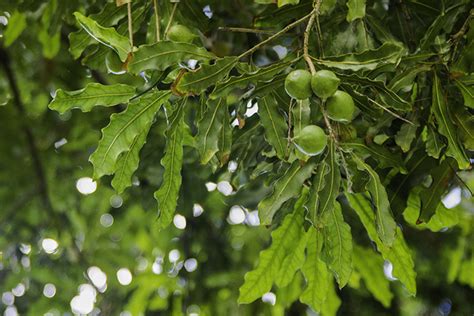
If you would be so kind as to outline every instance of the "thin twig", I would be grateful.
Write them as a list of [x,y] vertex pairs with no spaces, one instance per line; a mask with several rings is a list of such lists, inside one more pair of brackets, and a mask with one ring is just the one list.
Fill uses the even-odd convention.
[[259,43],[252,48],[244,52],[238,56],[236,58],[241,59],[251,54],[260,48],[273,40],[278,37],[287,32],[298,25],[306,20],[311,17],[312,13],[311,11],[311,13],[306,15],[292,23],[288,25],[284,28],[278,32],[274,34],[265,40]]
[[155,21],[156,33],[156,40],[158,43],[161,39],[160,38],[160,26],[159,15],[159,11],[158,7],[157,0],[153,0],[154,8]]
[[172,22],[173,21],[177,6],[179,2],[175,2],[173,7],[172,10],[171,14],[169,18],[168,23],[165,30],[164,35],[165,39],[167,35],[171,26]]
[[131,2],[128,2],[127,5],[128,24],[129,38],[130,42],[130,46],[133,50],[134,45],[133,42],[133,32],[132,17]]
[[219,27],[218,30],[221,31],[239,32],[246,33],[267,34],[270,35],[276,34],[273,31],[256,29],[247,28],[233,27]]

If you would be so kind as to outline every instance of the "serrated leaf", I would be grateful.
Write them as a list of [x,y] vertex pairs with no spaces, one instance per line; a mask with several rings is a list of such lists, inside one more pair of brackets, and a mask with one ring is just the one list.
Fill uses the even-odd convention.
[[60,89],[57,90],[54,98],[49,105],[50,109],[55,110],[62,114],[63,113],[74,108],[78,108],[83,112],[89,112],[94,106],[113,106],[122,103],[128,102],[135,94],[135,87],[123,84],[103,85],[99,83],[88,83],[84,89],[72,91],[64,91]]
[[285,61],[281,62],[278,62],[266,67],[260,68],[253,72],[247,73],[242,74],[241,76],[228,78],[230,79],[222,83],[217,83],[215,90],[211,93],[210,98],[216,98],[225,96],[234,89],[239,88],[244,88],[251,84],[255,84],[258,82],[264,82],[272,80],[279,73],[287,68],[292,63],[289,61]]
[[438,124],[438,129],[439,133],[446,137],[448,142],[446,153],[446,155],[455,159],[460,169],[467,169],[470,165],[470,161],[461,145],[450,115],[442,90],[440,81],[437,75],[435,73],[432,90],[432,105],[431,110],[435,117]]
[[295,161],[282,177],[277,180],[273,186],[274,188],[273,192],[258,204],[258,211],[261,225],[267,225],[271,224],[273,216],[280,208],[283,203],[299,194],[302,188],[304,181],[309,178],[314,168],[314,163],[309,162],[302,166],[299,161]]
[[396,232],[396,237],[391,247],[387,246],[380,240],[375,223],[375,215],[369,202],[363,194],[345,194],[351,206],[356,212],[367,232],[370,239],[376,243],[378,249],[384,258],[392,263],[393,267],[393,275],[400,280],[411,295],[416,295],[416,273],[414,270],[414,263],[410,251],[405,242],[401,229],[397,227]]
[[393,296],[390,290],[389,280],[385,277],[383,269],[384,260],[381,256],[376,254],[372,249],[366,249],[355,245],[353,259],[354,267],[361,275],[368,290],[383,306],[387,308],[390,306]]
[[376,91],[379,95],[380,101],[385,107],[395,109],[402,111],[410,111],[412,107],[410,103],[405,100],[392,90],[387,87],[384,81],[376,79],[372,79],[367,77],[363,77],[355,73],[351,74],[344,74],[338,73],[338,77],[340,78],[342,82],[358,84],[362,86],[370,87],[371,90]]
[[412,142],[416,137],[416,131],[418,127],[419,126],[415,124],[403,123],[400,128],[400,129],[395,136],[395,141],[398,146],[402,149],[402,151],[406,153],[410,150]]
[[126,188],[132,185],[132,178],[133,174],[138,167],[139,163],[139,154],[141,149],[145,143],[147,138],[148,130],[144,131],[137,135],[131,144],[129,150],[120,156],[117,162],[116,171],[112,180],[111,183],[112,186],[118,194],[122,193]]
[[342,70],[360,71],[363,70],[373,70],[384,65],[393,64],[397,64],[400,62],[404,49],[402,45],[395,42],[387,42],[375,49],[370,49],[357,53],[345,54],[337,56],[329,56],[322,59],[314,59],[315,63],[321,65]]
[[13,12],[8,21],[8,23],[3,35],[5,48],[9,47],[21,34],[25,30],[27,26],[26,17],[24,13],[17,11]]
[[329,268],[333,273],[340,288],[344,287],[348,282],[352,272],[352,241],[351,228],[344,220],[340,204],[335,202],[334,206],[324,214],[324,227],[323,231],[324,237],[324,254],[323,259]]
[[102,129],[102,137],[95,152],[91,155],[89,161],[94,165],[94,177],[99,178],[104,175],[113,174],[116,170],[116,163],[121,153],[128,151],[136,136],[145,130],[149,129],[156,113],[169,97],[172,92],[166,91],[153,91],[130,103],[125,111],[117,114],[112,114],[109,125]]
[[[121,19],[126,16],[126,9],[122,7],[123,8],[118,8],[115,4],[111,3],[106,3],[103,7],[102,11],[96,14],[90,15],[90,18],[96,21],[100,25],[108,27],[117,23]],[[80,29],[80,30],[69,34],[69,50],[74,59],[79,58],[84,50],[90,45],[95,43],[95,39],[88,34],[84,29]]]
[[301,268],[305,261],[305,251],[309,235],[308,233],[303,233],[301,237],[296,246],[292,249],[284,259],[281,265],[279,272],[276,277],[275,284],[279,287],[284,287],[288,285],[292,281],[297,270]]
[[160,188],[153,194],[158,203],[158,224],[160,228],[165,228],[172,222],[176,208],[180,189],[182,181],[181,172],[183,161],[183,145],[185,124],[184,123],[184,108],[187,100],[183,100],[182,104],[178,104],[170,118],[169,125],[165,135],[167,139],[166,144],[165,153],[161,161],[161,163],[164,168],[163,179]]
[[310,226],[308,233],[309,234],[307,246],[307,253],[306,260],[303,266],[302,271],[305,277],[307,285],[300,297],[301,302],[308,305],[315,311],[320,312],[324,303],[327,298],[331,280],[331,276],[325,262],[321,260],[321,253],[323,241],[323,236],[321,232]]
[[293,108],[292,110],[293,132],[294,135],[298,135],[301,130],[306,126],[310,124],[310,114],[311,116],[310,102],[307,100],[297,100],[296,104]]
[[403,212],[403,216],[406,222],[420,229],[428,229],[434,232],[438,232],[443,229],[453,227],[459,223],[459,219],[458,212],[454,209],[447,209],[441,202],[437,205],[435,213],[427,223],[419,223],[418,221],[421,209],[421,200],[419,195],[421,188],[415,188],[411,191],[407,201],[407,206]]
[[219,138],[221,130],[222,130],[225,112],[228,111],[225,98],[221,98],[217,100],[208,100],[207,104],[207,108],[202,118],[198,123],[198,133],[196,136],[196,144],[201,156],[201,163],[204,164],[208,163],[211,159],[219,150]]
[[198,94],[226,78],[231,70],[237,64],[238,60],[236,57],[224,57],[226,58],[219,59],[212,65],[203,65],[195,71],[189,71],[182,75],[182,77],[177,79],[175,86],[176,91],[181,94]]
[[390,205],[386,191],[380,180],[379,175],[367,164],[361,159],[355,155],[353,155],[354,160],[359,170],[368,172],[369,180],[367,184],[367,189],[370,193],[375,208],[376,214],[375,216],[377,231],[381,241],[387,246],[391,246],[395,238],[396,224],[391,213]]
[[470,150],[474,150],[474,115],[472,115],[464,108],[458,108],[454,113],[454,120],[459,129],[462,142],[466,149]]
[[421,205],[419,220],[423,222],[428,222],[431,218],[435,212],[437,207],[441,201],[442,196],[446,191],[451,181],[455,174],[455,172],[451,164],[453,161],[449,158],[444,160],[441,164],[430,171],[430,175],[432,179],[432,182],[430,186],[426,188],[424,188],[420,191]]
[[347,8],[348,6],[348,11],[347,16],[346,18],[348,22],[351,22],[357,19],[361,19],[365,17],[366,11],[366,0],[348,0],[346,4]]
[[119,34],[114,28],[109,27],[104,27],[100,25],[95,21],[85,16],[78,12],[75,12],[74,15],[80,24],[89,35],[99,42],[113,49],[118,55],[121,61],[124,62],[127,60],[128,55],[131,50],[130,43],[128,38]]
[[287,155],[288,141],[287,137],[288,129],[285,119],[282,113],[279,112],[279,107],[273,95],[268,95],[258,101],[258,111],[260,119],[265,131],[265,138],[270,145],[274,148],[278,156],[281,160],[285,159]]
[[248,304],[259,298],[270,290],[274,281],[278,274],[283,260],[292,247],[298,243],[304,232],[303,227],[304,219],[302,206],[305,196],[295,206],[295,211],[286,216],[280,226],[272,232],[272,242],[270,247],[260,252],[259,261],[254,270],[246,273],[244,283],[239,289],[239,296],[238,300],[239,304]]
[[336,316],[339,308],[341,304],[341,300],[337,294],[333,279],[331,277],[330,280],[327,293],[327,297],[323,304],[322,303],[321,311],[321,315],[324,316]]
[[416,67],[411,67],[407,69],[403,72],[393,78],[390,82],[387,87],[388,88],[396,93],[400,91],[405,92],[411,91],[412,88],[415,82],[416,77],[421,73],[430,71],[431,67],[427,65],[421,65]]
[[166,41],[162,41],[157,43],[141,46],[133,53],[133,59],[128,63],[128,71],[136,75],[142,71],[151,69],[162,71],[171,66],[176,66],[180,63],[192,59],[200,61],[206,61],[214,58],[213,54],[209,52],[204,48],[188,43]]
[[218,145],[219,150],[217,153],[217,158],[219,159],[221,166],[225,165],[228,161],[231,153],[232,145],[232,127],[230,121],[230,114],[227,108],[224,112],[221,131],[219,132]]
[[335,142],[331,140],[328,145],[328,149],[327,154],[325,161],[329,169],[329,171],[325,179],[325,184],[319,194],[320,196],[320,200],[318,210],[319,216],[323,216],[327,212],[331,212],[336,204],[336,199],[339,194],[340,183],[340,179],[341,179],[338,161]]
[[352,140],[340,144],[345,151],[349,150],[353,150],[358,156],[364,159],[371,157],[378,163],[378,167],[383,168],[399,168],[403,172],[407,171],[406,170],[400,155],[393,153],[389,151],[384,147],[379,145],[365,145],[362,141]]
[[330,169],[328,164],[325,159],[317,165],[316,173],[313,177],[312,185],[311,185],[308,202],[306,206],[308,210],[307,219],[317,228],[320,224],[320,216],[319,212],[321,197],[321,192],[326,184],[326,179],[328,176]]
[[454,80],[463,97],[465,106],[472,108],[474,108],[474,87],[465,85],[462,81],[458,80]]
[[422,139],[425,143],[425,145],[426,153],[430,156],[436,159],[439,159],[441,152],[446,145],[443,143],[440,137],[436,132],[431,126],[425,126],[425,127],[422,133]]

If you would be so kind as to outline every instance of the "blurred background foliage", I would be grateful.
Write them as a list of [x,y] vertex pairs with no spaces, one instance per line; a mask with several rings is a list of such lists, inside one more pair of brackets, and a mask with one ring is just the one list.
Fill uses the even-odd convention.
[[[3,315],[66,315],[72,313],[98,315],[293,315],[314,314],[306,306],[294,300],[300,295],[302,278],[300,273],[287,288],[275,290],[276,302],[270,297],[249,305],[237,305],[238,289],[245,273],[253,267],[260,251],[270,243],[270,229],[258,225],[255,206],[268,193],[263,186],[255,186],[228,196],[229,183],[239,183],[239,173],[232,166],[214,172],[213,168],[199,164],[196,151],[185,150],[182,192],[177,212],[186,219],[177,218],[175,224],[162,231],[156,229],[155,201],[152,194],[160,182],[163,169],[159,163],[164,147],[165,114],[162,110],[140,155],[141,165],[134,178],[134,186],[119,196],[110,187],[110,178],[103,179],[95,185],[90,178],[93,170],[87,159],[98,143],[101,128],[107,124],[110,114],[123,108],[97,108],[86,114],[74,111],[61,115],[46,108],[56,89],[75,90],[89,82],[118,83],[114,58],[104,46],[90,45],[79,60],[70,49],[68,35],[78,29],[72,13],[78,11],[88,15],[114,11],[114,15],[102,21],[105,26],[115,26],[121,33],[127,32],[125,7],[116,8],[114,2],[86,0],[77,1],[1,0],[0,5],[0,57],[2,65],[0,84],[0,288]],[[398,218],[415,261],[418,289],[417,297],[410,297],[399,283],[390,282],[394,297],[388,310],[373,298],[356,268],[348,286],[337,293],[341,299],[339,315],[469,315],[473,313],[474,262],[473,201],[466,187],[459,180],[451,189],[450,201],[460,199],[441,223],[450,225],[414,225],[409,212],[404,213],[405,222]],[[302,1],[298,6],[279,9],[275,5],[246,0],[221,1],[213,0],[182,1],[177,12],[177,20],[200,30],[205,46],[219,57],[239,53],[260,41],[260,35],[218,31],[218,26],[236,26],[265,28],[285,26],[294,16],[290,9],[310,7],[311,1]],[[421,38],[436,17],[432,10],[438,10],[450,1],[367,1],[367,6],[377,12],[388,6],[396,12],[384,17],[384,25],[409,47],[416,47],[412,39]],[[345,7],[341,5],[339,19],[324,31],[325,50],[330,56],[361,50],[373,46],[373,40],[359,41],[360,26],[345,22]],[[152,1],[134,1],[135,42],[142,43],[154,33]],[[370,247],[370,242],[354,213],[345,212],[355,240]],[[409,38],[406,24],[393,20],[407,8],[418,12],[412,26]],[[278,59],[276,51],[269,48],[258,52],[253,59],[261,65]],[[123,74],[119,82],[148,87],[143,77]],[[472,54],[461,58],[459,67],[472,72],[473,63]],[[474,190],[474,177],[467,171],[458,174],[467,186]],[[163,9],[163,26],[167,22],[172,6],[168,1],[159,1]],[[298,45],[298,38],[284,37],[281,43],[286,46]],[[228,216],[233,205],[254,205],[244,212],[241,208],[234,208],[233,218]],[[445,39],[436,37],[434,44],[442,51]],[[379,266],[390,277],[390,264],[381,262]],[[464,7],[461,15],[465,18],[468,13]],[[252,141],[243,135],[242,142]]]

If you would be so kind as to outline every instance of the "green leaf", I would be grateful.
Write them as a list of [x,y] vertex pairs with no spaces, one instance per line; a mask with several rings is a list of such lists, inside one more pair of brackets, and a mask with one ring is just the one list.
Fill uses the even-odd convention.
[[369,292],[373,295],[375,299],[379,301],[383,306],[387,308],[390,306],[393,296],[390,290],[390,285],[389,280],[385,277],[383,269],[384,262],[383,258],[375,253],[372,249],[366,249],[355,245],[354,250],[353,262],[355,268],[361,275]]
[[446,191],[451,181],[455,174],[454,168],[451,166],[452,160],[448,158],[449,159],[444,160],[441,164],[430,171],[432,182],[427,188],[423,188],[420,192],[421,204],[421,208],[419,218],[420,221],[424,222],[428,222],[435,212],[438,206],[441,202],[441,197]]
[[389,168],[391,167],[400,169],[404,173],[406,170],[400,155],[395,154],[386,149],[385,147],[378,145],[370,144],[372,145],[366,145],[361,141],[353,140],[349,142],[345,142],[340,144],[345,151],[352,150],[360,157],[364,159],[364,160],[370,157],[374,159],[378,164],[378,168]]
[[182,75],[182,77],[177,79],[175,86],[176,91],[181,94],[198,94],[226,78],[231,70],[237,64],[238,60],[236,57],[224,57],[226,58],[219,59],[212,65],[203,65],[195,71],[189,71]]
[[130,149],[124,153],[120,156],[117,162],[116,171],[111,183],[116,192],[120,194],[128,187],[132,185],[132,178],[133,174],[138,167],[139,163],[139,154],[141,149],[144,145],[146,141],[148,130],[140,133],[136,136],[130,146]]
[[[125,7],[118,7],[113,3],[108,3],[103,6],[102,11],[96,14],[90,15],[90,18],[96,21],[100,25],[108,27],[114,25],[124,17],[127,15]],[[79,29],[81,30],[69,34],[69,50],[74,59],[79,58],[84,50],[90,45],[95,43],[94,38],[90,36],[84,29]]]
[[414,269],[414,263],[410,251],[405,242],[401,229],[397,227],[395,239],[391,247],[386,246],[380,239],[375,223],[375,215],[369,202],[363,194],[345,194],[351,206],[356,212],[367,232],[370,239],[376,243],[378,249],[381,253],[385,260],[389,260],[393,266],[393,275],[400,280],[411,295],[416,295],[416,273]]
[[398,146],[402,149],[402,151],[406,153],[410,150],[412,142],[416,137],[416,131],[418,127],[419,126],[415,124],[403,123],[400,128],[400,129],[395,136],[395,141]]
[[21,34],[27,27],[26,18],[25,14],[15,10],[9,19],[8,24],[5,30],[3,35],[5,48],[9,47]]
[[357,53],[353,53],[336,56],[329,56],[322,59],[314,59],[316,64],[338,69],[343,70],[359,71],[364,70],[373,70],[381,66],[391,64],[398,64],[404,52],[404,48],[402,45],[395,42],[387,42],[375,49],[370,49]]
[[165,228],[172,222],[176,208],[180,189],[182,181],[181,172],[183,161],[183,145],[185,124],[184,123],[184,109],[187,100],[185,98],[182,104],[178,104],[170,118],[169,126],[166,132],[166,136],[167,140],[164,157],[162,158],[161,163],[164,168],[163,180],[159,189],[153,194],[158,203],[158,224],[160,228]]
[[201,156],[201,163],[204,164],[208,163],[211,159],[219,150],[219,137],[222,130],[225,113],[228,110],[225,98],[221,98],[217,100],[208,100],[206,111],[198,123],[198,133],[196,136],[196,144]]
[[281,160],[285,159],[287,155],[288,141],[287,137],[288,133],[288,127],[285,120],[284,115],[280,113],[278,104],[273,96],[274,95],[268,95],[258,101],[258,111],[260,119],[265,131],[265,138],[270,145],[274,148],[278,156]]
[[421,200],[419,195],[422,188],[418,187],[419,188],[415,188],[411,191],[407,201],[407,206],[403,212],[403,216],[406,222],[420,229],[428,229],[434,232],[438,232],[443,229],[453,227],[459,223],[459,219],[458,212],[454,209],[447,209],[441,202],[436,206],[436,210],[434,214],[429,221],[425,223],[418,222],[421,209]]
[[284,259],[281,265],[279,272],[276,277],[275,284],[279,287],[284,287],[288,285],[293,279],[295,274],[303,265],[305,261],[305,251],[309,235],[308,233],[303,233],[301,238],[293,249],[291,249],[287,256]]
[[321,232],[310,226],[308,233],[309,234],[307,248],[307,255],[306,260],[303,266],[302,271],[305,277],[307,285],[299,300],[310,307],[317,312],[321,311],[323,305],[327,298],[331,280],[331,276],[325,262],[321,260],[321,253],[323,241],[323,236]]
[[323,303],[321,309],[321,315],[324,316],[336,316],[339,308],[341,304],[341,300],[338,295],[335,288],[334,282],[331,277],[329,284],[326,299]]
[[218,145],[219,150],[217,154],[217,158],[219,159],[221,166],[222,166],[228,162],[231,153],[232,145],[232,127],[230,121],[230,115],[228,109],[226,108],[223,118],[221,131],[219,132]]
[[299,4],[300,0],[278,0],[278,7],[280,7],[290,4],[292,5]]
[[446,155],[455,159],[457,162],[460,169],[467,169],[470,165],[470,161],[461,145],[453,123],[452,122],[448,108],[446,103],[438,76],[435,73],[432,90],[432,105],[431,110],[435,117],[438,124],[438,129],[439,133],[446,137],[448,141],[448,147],[447,145]]
[[311,111],[310,106],[310,102],[307,100],[297,100],[296,105],[293,107],[292,112],[293,130],[293,134],[296,135],[306,126],[310,124],[311,118],[310,120]]
[[457,240],[456,248],[450,249],[448,253],[449,263],[447,274],[447,283],[453,283],[456,279],[459,273],[463,258],[466,246],[466,236],[460,235]]
[[99,42],[113,49],[118,55],[121,61],[124,62],[127,60],[128,55],[131,50],[130,43],[128,38],[119,34],[114,28],[107,28],[100,25],[95,21],[85,16],[78,12],[75,12],[74,15],[80,24],[89,35]]
[[351,228],[344,220],[342,213],[340,204],[335,201],[335,205],[324,214],[324,223],[325,225],[323,230],[324,236],[324,255],[323,259],[333,273],[340,288],[344,287],[348,282],[352,272],[352,243]]
[[466,149],[470,150],[474,150],[474,115],[472,115],[464,108],[458,108],[454,113],[454,119],[456,124],[459,129],[460,134],[462,142]]
[[160,108],[168,99],[171,93],[170,91],[153,91],[130,103],[125,111],[117,114],[112,114],[109,125],[102,129],[102,137],[95,152],[90,157],[90,161],[94,167],[94,177],[99,178],[104,175],[113,174],[116,170],[116,164],[119,157],[123,152],[129,151],[135,137],[143,131],[149,129],[156,113]]
[[465,106],[469,107],[474,109],[474,86],[469,86],[465,85],[462,81],[458,80],[454,80],[463,97]]
[[439,135],[434,129],[434,128],[428,125],[423,129],[422,135],[422,139],[425,143],[426,148],[426,153],[430,156],[436,159],[439,159],[441,152],[446,145],[443,143]]
[[274,188],[273,192],[258,204],[258,211],[261,225],[267,225],[271,224],[273,216],[280,208],[283,203],[299,194],[305,180],[310,177],[314,167],[314,163],[309,162],[302,166],[299,161],[295,161],[282,177],[277,180],[273,186]]
[[248,304],[259,298],[270,290],[274,281],[278,276],[281,265],[285,257],[291,249],[296,246],[304,233],[303,227],[304,219],[302,206],[306,197],[304,194],[295,206],[295,210],[286,216],[280,226],[272,232],[272,242],[270,247],[265,250],[260,252],[259,261],[255,268],[251,271],[245,274],[244,283],[239,290],[240,294],[238,300],[239,304]]
[[64,91],[60,89],[57,90],[54,98],[49,105],[50,109],[55,110],[62,114],[63,113],[74,108],[78,108],[83,112],[87,112],[91,111],[93,107],[100,105],[105,106],[113,106],[122,103],[128,102],[135,94],[135,87],[123,84],[104,85],[97,83],[88,83],[84,89],[73,91]]
[[319,165],[310,190],[310,197],[307,205],[308,211],[309,219],[315,227],[319,227],[321,223],[321,219],[326,213],[331,212],[335,208],[336,199],[339,194],[340,182],[341,179],[339,167],[337,160],[337,155],[335,151],[335,143],[330,140],[327,153],[325,158]]
[[380,180],[379,175],[367,164],[363,162],[360,158],[355,155],[353,155],[354,160],[356,163],[359,170],[366,171],[369,176],[369,181],[367,185],[367,189],[370,193],[376,212],[376,217],[375,215],[377,231],[381,241],[387,246],[391,246],[395,238],[396,224],[391,213],[390,205],[386,191]]
[[412,107],[411,104],[402,98],[396,93],[390,89],[385,85],[385,82],[377,79],[373,79],[366,77],[362,77],[355,73],[353,74],[338,74],[338,76],[342,81],[342,82],[358,84],[362,86],[368,86],[372,91],[376,91],[379,95],[381,101],[385,107],[395,109],[402,111],[410,111]]
[[346,18],[348,22],[351,22],[357,19],[361,19],[365,17],[366,11],[366,0],[348,0],[346,4],[347,8],[348,6],[348,11],[347,16]]
[[278,62],[266,67],[260,68],[254,71],[249,73],[245,73],[240,76],[230,78],[226,81],[222,83],[217,83],[215,90],[211,93],[210,98],[216,98],[225,96],[234,89],[239,88],[244,88],[251,84],[255,84],[258,82],[265,82],[273,80],[276,75],[286,69],[290,64],[291,66],[292,61],[284,61],[282,62]]
[[136,74],[140,73],[142,71],[152,69],[162,71],[171,66],[176,66],[180,63],[192,59],[200,61],[207,61],[215,57],[204,48],[188,43],[166,41],[162,41],[157,43],[140,46],[137,51],[134,51],[133,58],[128,65],[128,69],[131,73]]

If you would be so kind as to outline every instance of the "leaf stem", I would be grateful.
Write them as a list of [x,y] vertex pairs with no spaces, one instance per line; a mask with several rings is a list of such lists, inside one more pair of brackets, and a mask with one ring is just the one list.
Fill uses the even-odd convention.
[[160,27],[159,14],[159,10],[157,2],[157,0],[153,0],[154,10],[155,21],[156,33],[156,41],[158,42],[161,40],[160,35]]
[[303,17],[288,25],[284,28],[278,32],[274,34],[265,40],[259,43],[252,48],[244,52],[238,56],[237,55],[237,59],[241,59],[251,54],[263,46],[292,29],[309,18],[310,18],[313,13],[313,12],[312,12],[304,16]]
[[133,51],[134,44],[133,43],[133,32],[132,17],[131,2],[128,2],[127,5],[128,24],[129,37],[131,50]]
[[172,9],[166,28],[164,34],[165,39],[167,35],[171,26],[172,22],[174,18],[177,6],[179,2],[175,2]]

